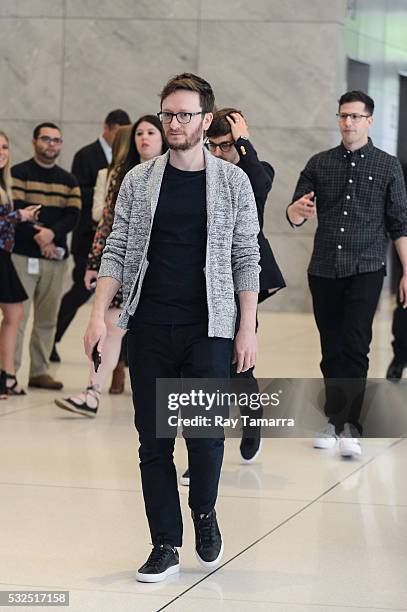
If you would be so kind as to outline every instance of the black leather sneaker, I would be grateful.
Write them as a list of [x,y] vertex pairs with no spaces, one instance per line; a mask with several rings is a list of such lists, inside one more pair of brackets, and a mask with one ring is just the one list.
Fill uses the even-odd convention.
[[248,427],[243,429],[242,437],[240,445],[240,454],[242,463],[250,463],[254,461],[259,455],[261,451],[261,429],[259,425],[254,427]]
[[223,554],[223,540],[217,522],[215,509],[207,514],[203,514],[195,515],[192,511],[191,513],[194,524],[196,544],[196,556],[199,562],[206,568],[212,568],[218,564]]
[[398,360],[394,357],[388,368],[386,375],[387,379],[393,382],[399,382],[403,375],[403,371],[407,364],[407,363]]
[[181,476],[180,479],[180,484],[184,486],[189,486],[190,484],[190,473],[188,468]]
[[136,575],[137,581],[150,583],[162,581],[170,575],[178,572],[180,567],[179,562],[179,556],[177,550],[168,544],[163,544],[159,545],[154,545],[153,549],[146,562],[138,571]]

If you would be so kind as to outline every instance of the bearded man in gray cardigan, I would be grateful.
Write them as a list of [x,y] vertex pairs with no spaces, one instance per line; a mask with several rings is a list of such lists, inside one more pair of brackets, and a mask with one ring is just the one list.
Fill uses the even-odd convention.
[[[122,184],[115,209],[115,221],[103,255],[92,314],[85,336],[85,350],[90,359],[95,345],[103,358],[103,345],[106,334],[104,315],[118,289],[122,287],[125,307],[117,325],[128,329],[129,366],[135,411],[135,421],[140,443],[139,455],[143,493],[153,548],[146,562],[137,572],[137,581],[157,582],[180,570],[177,547],[182,546],[182,520],[173,455],[175,438],[158,438],[156,434],[156,378],[228,378],[231,358],[237,363],[237,372],[245,371],[255,365],[256,353],[255,323],[259,283],[259,249],[257,239],[259,229],[255,200],[249,180],[241,169],[206,152],[203,146],[204,134],[213,119],[214,97],[211,86],[200,77],[187,73],[171,78],[162,90],[160,117],[170,152],[136,167],[127,174]],[[205,568],[211,568],[221,561],[223,542],[217,521],[215,507],[224,448],[224,435],[213,438],[191,437],[186,439],[190,472],[189,504],[195,529],[197,558]],[[236,316],[235,293],[239,295],[241,314],[240,328],[233,343]]]

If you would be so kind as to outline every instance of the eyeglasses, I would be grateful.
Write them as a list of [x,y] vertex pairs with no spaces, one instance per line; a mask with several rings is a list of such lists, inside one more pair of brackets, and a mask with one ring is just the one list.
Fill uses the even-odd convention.
[[58,137],[53,138],[48,136],[40,136],[36,139],[41,141],[47,144],[55,144],[57,145],[62,144],[63,141],[62,138],[58,138]]
[[234,146],[234,142],[233,141],[225,142],[227,141],[217,144],[209,140],[207,140],[205,144],[209,151],[213,153],[215,152],[218,147],[219,147],[221,151],[225,152],[229,152],[232,147]]
[[176,113],[168,112],[161,112],[157,113],[159,120],[164,124],[170,124],[175,116],[179,124],[187,124],[191,122],[193,116],[202,115],[202,111],[198,112],[180,112]]
[[346,122],[347,119],[350,118],[352,123],[360,123],[361,119],[363,118],[367,118],[371,116],[370,114],[364,115],[356,113],[337,113],[336,115],[341,122]]

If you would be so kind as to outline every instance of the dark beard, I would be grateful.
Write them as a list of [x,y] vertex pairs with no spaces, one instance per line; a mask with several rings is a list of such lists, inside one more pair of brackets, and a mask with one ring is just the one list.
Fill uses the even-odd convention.
[[185,141],[181,143],[173,143],[171,144],[167,142],[168,146],[171,150],[178,151],[186,151],[191,149],[197,145],[200,141],[202,136],[203,131],[202,128],[203,124],[203,120],[202,120],[195,131],[191,134],[190,138],[186,137]]

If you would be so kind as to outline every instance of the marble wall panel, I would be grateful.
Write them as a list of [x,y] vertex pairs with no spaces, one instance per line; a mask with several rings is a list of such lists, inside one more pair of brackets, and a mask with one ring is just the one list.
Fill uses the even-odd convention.
[[185,71],[196,70],[196,56],[197,24],[189,22],[127,20],[78,20],[66,19],[66,50],[65,54],[63,120],[82,121],[91,122],[104,116],[106,110],[119,107],[126,109],[134,117],[149,112],[157,112],[159,108],[158,93],[170,76]]
[[[267,161],[272,164],[276,173],[273,186],[266,209],[265,220],[265,230],[268,235],[273,235],[277,233],[291,233],[291,229],[285,217],[285,210],[292,198],[299,175],[308,160],[313,154],[337,145],[340,140],[336,131],[301,130],[267,129],[263,128],[250,128],[251,139],[258,153],[260,159]],[[301,230],[302,234],[313,234],[315,230],[312,223],[308,223]]]
[[74,154],[82,147],[96,140],[100,135],[102,131],[102,127],[103,117],[101,121],[92,123],[78,122],[62,122],[61,128],[63,132],[63,137],[64,141],[59,162],[64,168],[70,171]]
[[335,22],[339,19],[343,19],[345,0],[314,0],[306,2],[302,0],[268,0],[252,0],[248,2],[244,0],[203,0],[201,11],[201,19],[229,21],[233,20],[244,21],[279,22],[284,21],[301,22]]
[[301,128],[313,127],[332,128],[335,113],[336,85],[336,50],[335,43],[337,26],[329,24],[256,23],[202,22],[199,55],[199,72],[211,82],[218,98],[224,105],[227,100],[239,101],[240,107],[250,109],[252,123],[257,126]]
[[0,0],[0,17],[44,17],[48,18],[55,17],[62,17],[64,13],[63,6],[63,0]]
[[0,20],[1,27],[0,46],[1,70],[1,88],[2,92],[0,110],[0,119],[14,119],[40,121],[47,120],[57,120],[60,114],[61,102],[62,60],[62,35],[63,23],[62,19],[30,19],[8,19]]
[[178,19],[182,20],[191,19],[197,19],[199,15],[199,0],[113,0],[72,0],[68,0],[66,9],[68,17],[79,17],[104,18],[117,19],[121,18],[126,19]]

